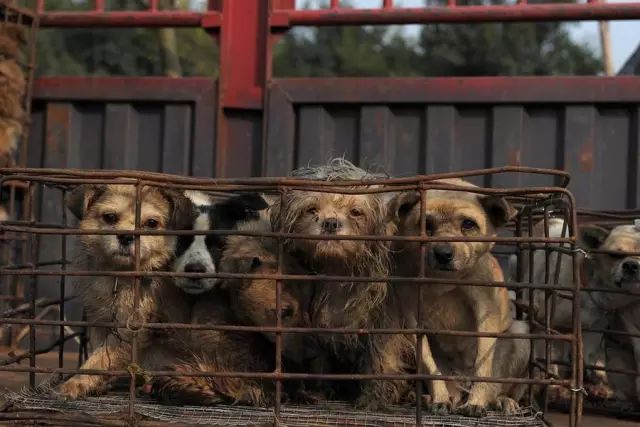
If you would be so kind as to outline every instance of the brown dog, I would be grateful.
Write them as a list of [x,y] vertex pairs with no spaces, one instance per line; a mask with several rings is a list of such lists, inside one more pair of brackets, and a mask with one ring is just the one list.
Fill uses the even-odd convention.
[[[192,330],[189,335],[187,347],[193,349],[191,354],[169,367],[179,372],[195,371],[200,372],[272,372],[275,367],[275,333],[269,333],[204,330]],[[191,321],[195,324],[238,325],[251,326],[276,326],[276,281],[272,279],[247,278],[243,279],[230,279],[223,281],[220,288],[200,296],[194,306]],[[162,400],[174,403],[206,404],[227,403],[263,406],[273,403],[273,381],[226,377],[184,377],[159,378],[155,381],[154,390]],[[278,268],[273,239],[242,236],[230,236],[227,240],[221,263],[221,271],[229,273],[247,273],[257,275],[277,274]],[[293,295],[294,287],[285,283],[281,298],[281,317],[283,326],[303,326],[304,314],[297,298]],[[293,354],[304,355],[304,345],[298,334],[283,334],[283,346]],[[270,231],[270,224],[253,221],[238,227],[241,231]]]
[[[507,289],[500,287],[479,287],[429,284],[423,286],[422,312],[424,321],[418,326],[418,287],[412,284],[398,284],[393,285],[404,311],[406,326],[485,332],[506,332],[512,325]],[[496,236],[496,228],[510,220],[514,213],[510,205],[501,197],[483,196],[465,191],[427,190],[425,203],[426,235],[441,238]],[[425,276],[432,278],[499,282],[503,281],[502,270],[490,251],[493,244],[489,242],[426,242]],[[427,374],[439,374],[442,370],[436,360],[449,359],[449,372],[471,371],[472,376],[489,377],[501,374],[500,370],[494,368],[494,355],[496,351],[496,338],[468,338],[449,336],[431,336],[423,339],[422,360]],[[430,383],[433,406],[435,413],[448,413],[452,401],[459,413],[476,416],[484,413],[489,405],[506,405],[508,410],[516,404],[510,400],[498,399],[499,395],[506,392],[500,385],[478,382],[472,385],[466,402],[458,407],[462,397],[457,384],[447,384],[437,380]],[[412,192],[399,195],[390,203],[390,215],[400,235],[413,236],[420,234],[420,195]],[[393,251],[398,275],[417,277],[419,273],[421,251],[419,242],[398,242]],[[527,348],[519,350],[518,362],[507,370],[520,376],[526,370]],[[459,179],[437,181],[440,183],[473,189],[474,185]],[[505,367],[505,360],[500,360],[498,367]],[[526,341],[519,340],[523,346]]]
[[[135,229],[135,187],[122,185],[82,185],[72,190],[67,200],[67,207],[80,221],[79,227],[84,230],[114,230],[118,235],[82,235],[76,265],[78,269],[100,271],[125,271],[135,269],[134,259],[135,237],[128,233]],[[158,321],[162,312],[171,312],[163,315],[178,322],[188,314],[188,308],[182,305],[181,293],[171,284],[156,278],[141,278],[139,309],[134,313],[133,285],[134,279],[127,277],[90,277],[77,283],[89,322],[110,322],[127,323],[132,328],[137,328],[139,323]],[[114,329],[93,327],[89,331],[94,350],[81,369],[106,370],[110,369],[123,370],[131,358],[131,342],[133,334],[137,334],[138,362],[145,369],[154,367],[162,358],[155,350],[154,334],[143,328],[136,332],[129,328]],[[140,220],[141,228],[148,230],[183,229],[191,227],[194,215],[192,203],[180,193],[146,186],[142,188]],[[163,270],[171,260],[175,238],[171,236],[149,235],[140,237],[140,268],[144,271]],[[64,396],[72,399],[105,391],[108,384],[107,377],[99,375],[76,375],[59,387],[58,391]]]
[[[273,207],[272,218],[275,230],[319,236],[340,236],[387,235],[386,200],[382,194],[367,194],[357,195],[294,190],[285,193],[281,204],[278,200]],[[367,328],[392,327],[399,318],[388,314],[393,308],[387,290],[388,284],[384,281],[360,282],[337,282],[328,280],[304,284],[314,292],[309,309],[311,326],[325,328]],[[409,354],[410,340],[403,336],[383,335],[371,335],[317,334],[314,348],[318,353],[311,367],[312,373],[396,373],[403,370],[405,362],[399,355]],[[383,241],[345,240],[316,240],[290,239],[285,242],[285,250],[291,256],[298,259],[306,272],[324,275],[385,278],[389,271],[389,245]],[[372,409],[399,401],[405,382],[373,381],[365,385],[350,383],[322,384],[323,391],[342,399],[357,399],[357,404]],[[329,181],[333,180],[358,182],[380,178],[365,171],[342,159],[337,159],[324,166],[299,169],[291,174],[296,178]]]

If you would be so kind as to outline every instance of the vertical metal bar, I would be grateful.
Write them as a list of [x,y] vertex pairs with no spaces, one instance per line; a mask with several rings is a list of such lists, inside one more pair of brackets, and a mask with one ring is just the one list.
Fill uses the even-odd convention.
[[[277,331],[276,336],[275,374],[282,374],[282,333]],[[276,282],[276,327],[282,327],[281,305],[282,287],[282,279],[279,278]],[[275,408],[276,425],[280,424],[282,386],[282,382],[280,378],[276,379]],[[282,275],[284,266],[284,257],[283,236],[278,236],[277,241],[278,243],[277,248],[278,275]],[[285,200],[283,190],[279,188],[280,192],[280,212],[285,212]],[[282,221],[279,221],[280,225],[279,230],[280,233],[284,232]]]
[[572,389],[570,420],[570,427],[578,427],[582,415],[583,393],[583,348],[580,307],[581,287],[580,267],[576,253],[577,216],[575,200],[571,194],[568,195],[571,220],[570,235],[573,241],[571,245],[572,252],[573,272],[573,306],[572,333],[574,341],[572,347]]
[[394,1],[392,0],[383,0],[383,4],[382,5],[383,9],[390,9],[394,7]]
[[[38,280],[36,275],[30,275],[30,318],[35,320],[36,314],[36,310],[37,288]],[[29,232],[28,242],[29,240],[30,263],[32,269],[36,269],[38,253],[38,246],[39,236]],[[29,336],[30,368],[36,368],[36,327],[32,323],[29,327]],[[28,188],[29,192],[29,219],[34,221],[34,210],[35,194],[34,185],[31,181]],[[35,372],[29,372],[29,382],[31,388],[35,387]]]
[[[419,188],[420,194],[420,237],[426,236],[426,191],[421,183]],[[423,380],[416,380],[416,426],[422,426],[422,400]],[[418,334],[416,342],[416,370],[418,375],[422,373],[422,343],[425,338],[423,334]],[[423,312],[422,308],[423,302],[423,293],[424,283],[419,283],[417,307],[418,328],[423,328]],[[426,252],[426,241],[422,240],[420,244],[420,254],[419,277],[424,279],[426,272],[425,260]]]
[[[535,312],[534,299],[535,296],[534,289],[530,288],[528,290],[528,308],[529,330],[533,332],[534,324],[534,316]],[[534,280],[534,246],[530,241],[528,245],[529,250],[528,257],[528,282],[531,284]],[[534,346],[532,346],[532,350],[529,355],[529,378],[534,378],[535,354],[533,350]],[[531,209],[529,209],[527,217],[528,238],[533,236],[533,213]],[[534,385],[529,383],[529,406],[533,406],[534,400]]]
[[[60,288],[59,321],[65,321],[65,297],[66,275],[62,275],[60,278]],[[58,359],[58,365],[60,369],[64,366],[65,326],[61,325],[59,329],[59,337],[60,341]],[[62,234],[61,237],[61,258],[62,262],[61,269],[63,273],[66,271],[67,260],[66,262],[67,244],[66,235]],[[65,206],[66,191],[62,190],[61,194],[62,210],[62,224],[63,228],[67,229],[67,216]]]
[[149,3],[149,11],[153,12],[157,12],[159,8],[159,1],[157,0],[150,0]]
[[104,12],[105,8],[105,0],[95,0],[94,7],[95,11],[100,12]]
[[[524,270],[523,266],[524,258],[522,253],[523,245],[519,243],[517,244],[516,263],[517,261],[516,270],[516,277],[518,282],[522,283],[524,280]],[[522,229],[523,215],[519,215],[516,224],[516,236],[521,237],[522,235]],[[522,319],[524,318],[522,309],[520,305],[516,305],[516,319]],[[522,301],[523,291],[522,289],[517,289],[515,293],[516,293],[516,301],[520,302]],[[533,344],[533,341],[530,342]]]
[[[549,290],[545,290],[545,303],[544,307],[545,319],[545,335],[551,335],[551,319],[552,315],[551,308],[551,293]],[[545,270],[544,283],[548,286],[550,278],[550,259],[551,253],[549,243],[545,241]],[[545,372],[544,377],[547,378],[551,365],[551,342],[549,339],[545,339]],[[544,217],[544,237],[548,239],[549,237],[549,217],[548,206],[544,205],[543,209]],[[545,414],[548,407],[548,387],[544,387],[543,396]]]
[[36,5],[36,10],[38,14],[43,13],[45,10],[45,1],[43,0],[37,0]]
[[331,9],[335,9],[340,8],[340,0],[331,0],[330,3],[330,7]]
[[[128,317],[136,316],[139,309],[140,297],[141,276],[139,274],[141,269],[140,250],[140,240],[141,236],[135,233],[134,240],[134,249],[135,271],[133,291],[133,308]],[[129,413],[130,421],[134,423],[135,417],[135,406],[136,374],[132,369],[130,373],[129,396]],[[140,222],[142,198],[142,185],[140,180],[137,180],[135,186],[136,193],[135,198],[135,231],[140,230]],[[131,348],[131,365],[135,365],[137,361],[137,332],[132,333]],[[136,325],[136,329],[140,326]]]

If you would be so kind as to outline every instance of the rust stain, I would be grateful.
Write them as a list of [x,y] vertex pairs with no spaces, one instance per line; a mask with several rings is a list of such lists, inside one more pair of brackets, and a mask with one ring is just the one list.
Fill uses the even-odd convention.
[[521,165],[521,150],[519,149],[511,149],[509,153],[508,159],[509,163],[508,164],[513,166],[517,166]]
[[579,154],[579,163],[581,171],[586,172],[593,172],[594,160],[593,155],[594,151],[594,147],[592,142],[587,142],[581,146]]

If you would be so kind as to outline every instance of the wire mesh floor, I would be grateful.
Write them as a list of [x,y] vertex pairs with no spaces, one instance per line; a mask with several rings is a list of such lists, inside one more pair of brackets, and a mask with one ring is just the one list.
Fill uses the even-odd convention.
[[[331,402],[320,405],[309,405],[301,406],[283,405],[279,425],[295,427],[318,426],[360,426],[364,427],[415,426],[415,409],[407,407],[395,407],[383,413],[374,413],[356,410],[347,403]],[[138,415],[164,422],[194,425],[239,426],[274,424],[275,416],[272,409],[225,405],[213,406],[174,406],[162,405],[147,398],[141,398],[136,401],[135,410]],[[85,400],[71,401],[63,401],[48,393],[26,390],[21,392],[9,392],[2,397],[13,406],[14,410],[51,411],[62,413],[80,413],[96,417],[111,415],[128,411],[128,394],[116,393],[100,397],[90,397]],[[427,426],[458,427],[480,427],[499,426],[519,427],[544,426],[540,413],[530,408],[523,408],[516,414],[509,416],[491,411],[485,418],[470,418],[454,415],[443,417],[424,414],[422,425]]]

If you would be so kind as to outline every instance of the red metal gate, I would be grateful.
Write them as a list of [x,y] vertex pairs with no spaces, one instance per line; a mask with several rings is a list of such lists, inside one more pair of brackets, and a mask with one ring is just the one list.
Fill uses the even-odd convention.
[[[451,1],[447,6],[410,9],[394,7],[392,0],[381,1],[378,9],[348,9],[332,0],[329,9],[299,10],[293,0],[210,0],[205,12],[160,10],[158,1],[149,1],[149,11],[106,11],[104,1],[96,1],[93,11],[50,12],[45,10],[43,1],[38,2],[42,27],[147,27],[180,26],[203,28],[219,41],[221,70],[218,83],[202,78],[40,78],[35,85],[34,133],[30,143],[29,166],[58,166],[132,168],[221,177],[283,174],[294,167],[340,154],[398,175],[506,165],[526,165],[564,168],[574,176],[572,187],[582,207],[609,209],[638,207],[640,193],[638,165],[640,84],[637,77],[542,77],[528,78],[506,77],[352,79],[273,79],[271,71],[272,48],[282,34],[294,26],[456,23],[613,19],[640,19],[640,3],[527,3],[499,6],[463,6]],[[160,150],[158,157],[137,156],[140,150]],[[87,145],[102,147],[91,155],[82,154]],[[66,154],[43,155],[64,146]]]

